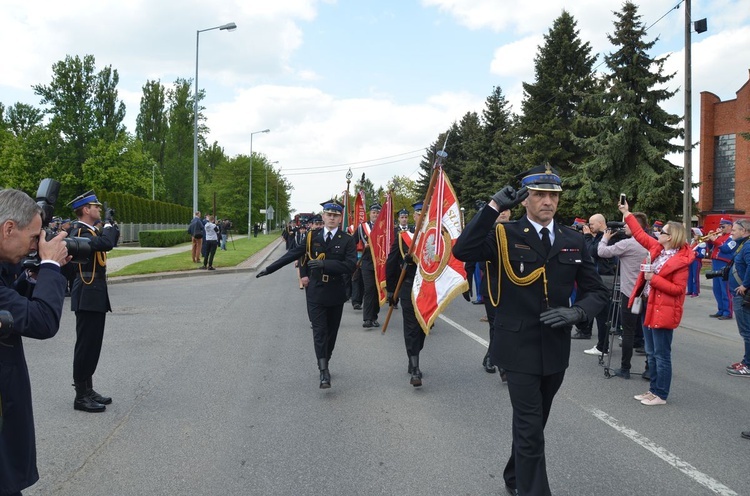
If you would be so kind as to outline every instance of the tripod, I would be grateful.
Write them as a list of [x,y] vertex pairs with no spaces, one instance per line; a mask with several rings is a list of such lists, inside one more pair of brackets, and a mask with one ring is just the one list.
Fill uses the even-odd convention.
[[234,240],[232,234],[232,229],[227,229],[227,235],[229,240],[231,241],[233,249],[236,251],[236,247],[234,243]]
[[621,314],[620,279],[620,263],[618,262],[616,266],[612,287],[608,316],[606,324],[609,330],[609,344],[606,365],[603,351],[599,358],[599,364],[604,366],[604,375],[608,378],[612,377],[610,366],[614,347],[615,336],[621,334],[620,324]]

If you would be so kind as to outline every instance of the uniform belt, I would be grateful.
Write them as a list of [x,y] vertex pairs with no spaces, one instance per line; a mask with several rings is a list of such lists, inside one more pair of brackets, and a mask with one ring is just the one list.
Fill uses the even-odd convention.
[[312,279],[317,279],[325,283],[330,282],[337,281],[341,278],[340,277],[339,275],[334,275],[322,274],[320,278],[314,278]]

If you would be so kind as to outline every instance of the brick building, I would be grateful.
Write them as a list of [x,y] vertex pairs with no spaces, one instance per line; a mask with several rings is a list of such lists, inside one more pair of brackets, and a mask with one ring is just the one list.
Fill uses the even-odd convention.
[[698,208],[701,219],[709,213],[727,213],[750,214],[750,141],[740,134],[750,132],[750,78],[737,92],[735,99],[722,102],[719,97],[708,91],[701,91],[700,145],[700,180]]

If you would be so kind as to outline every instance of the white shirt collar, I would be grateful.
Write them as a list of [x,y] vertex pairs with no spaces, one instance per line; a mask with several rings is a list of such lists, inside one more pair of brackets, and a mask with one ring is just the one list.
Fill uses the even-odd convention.
[[547,227],[549,231],[550,239],[550,244],[554,244],[555,237],[554,222],[553,218],[548,225],[544,226],[532,220],[527,216],[527,218],[530,223],[535,229],[541,240],[541,234],[540,232],[543,227]]

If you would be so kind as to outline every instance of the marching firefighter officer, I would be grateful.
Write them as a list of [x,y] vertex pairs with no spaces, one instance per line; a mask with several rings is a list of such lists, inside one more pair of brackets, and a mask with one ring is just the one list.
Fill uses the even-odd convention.
[[306,295],[308,315],[312,325],[314,346],[320,373],[320,389],[331,388],[331,379],[328,366],[336,341],[346,298],[346,280],[351,277],[356,265],[356,255],[355,240],[340,228],[342,217],[343,205],[335,199],[322,203],[324,228],[309,232],[304,244],[293,248],[280,258],[258,273],[255,277],[261,277],[274,272],[285,265],[301,258],[300,269],[301,281],[306,290]]
[[[415,261],[408,253],[414,238],[414,228],[405,230],[399,230],[394,238],[386,263],[386,287],[389,304],[395,306],[400,298],[402,307],[404,340],[409,364],[410,384],[415,387],[422,387],[422,374],[419,367],[419,355],[424,345],[425,334],[417,320],[412,300],[412,289],[417,268]],[[413,204],[414,212],[414,222],[418,222],[423,205],[421,201]],[[394,295],[400,274],[405,267],[405,274],[398,295]]]

